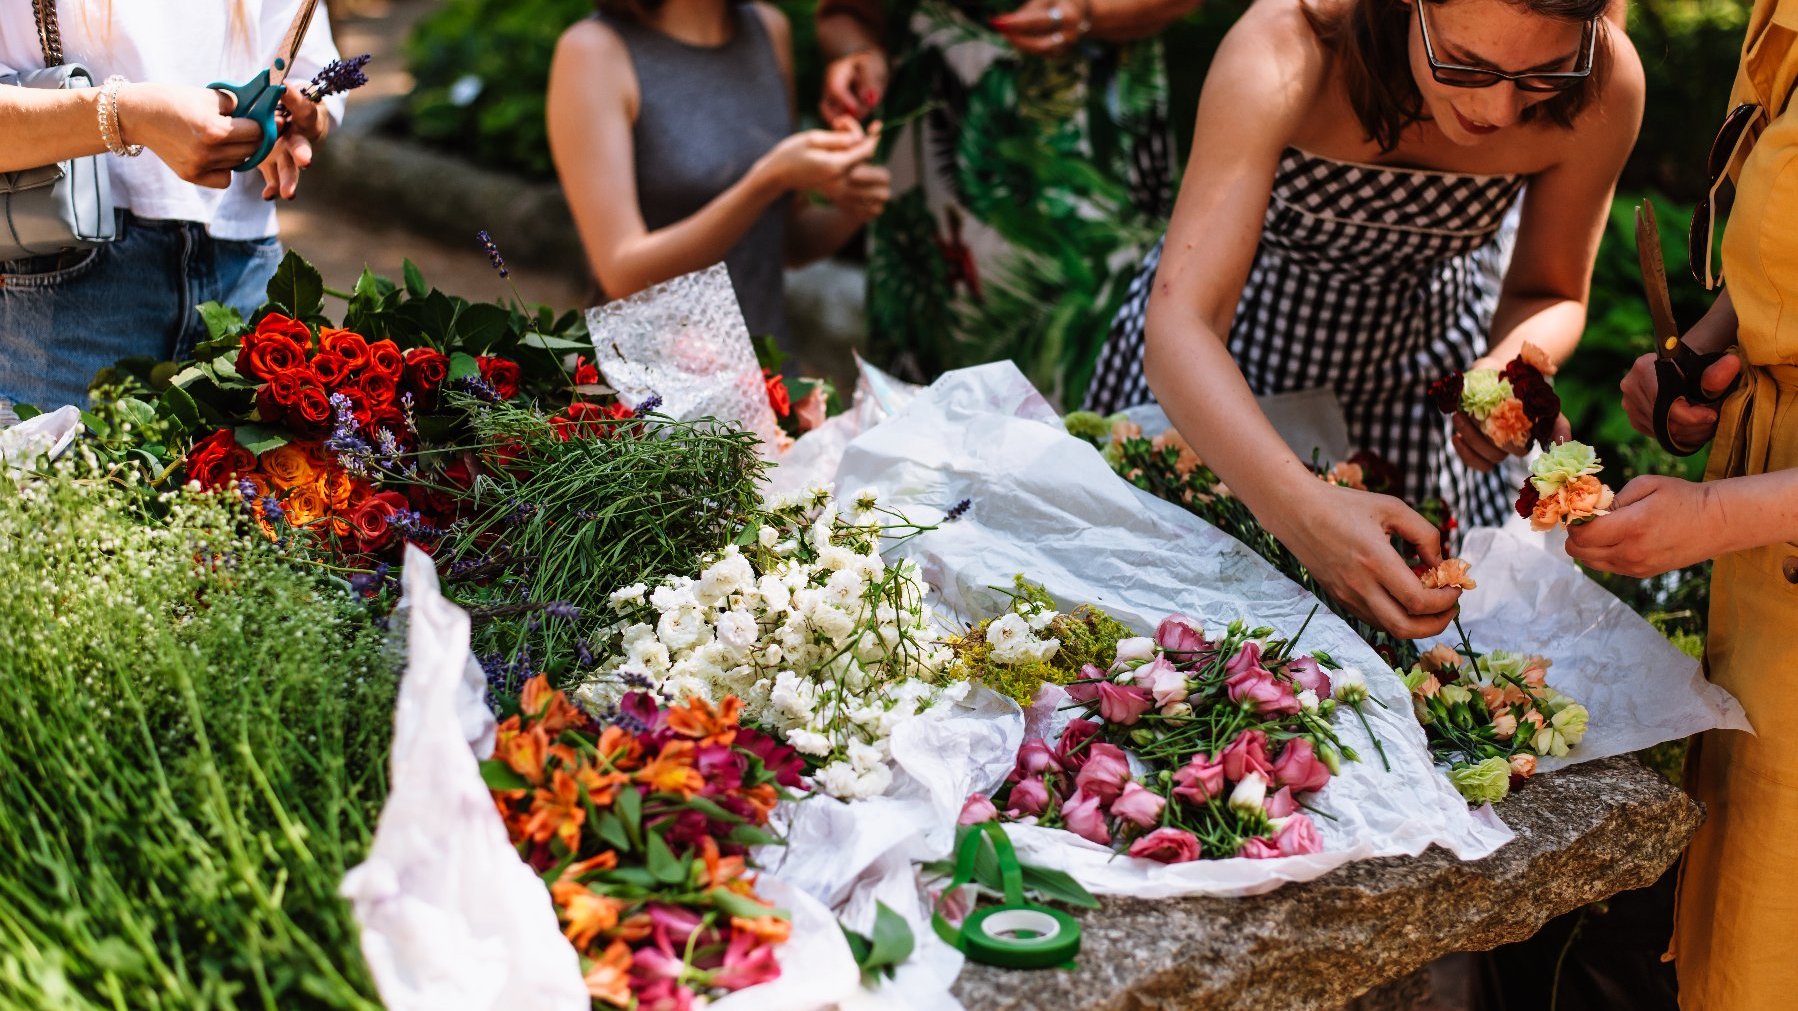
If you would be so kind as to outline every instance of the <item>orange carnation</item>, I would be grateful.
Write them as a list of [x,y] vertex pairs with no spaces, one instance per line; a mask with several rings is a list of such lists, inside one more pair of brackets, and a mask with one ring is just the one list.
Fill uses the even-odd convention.
[[1502,449],[1512,452],[1520,451],[1528,446],[1532,431],[1532,423],[1521,400],[1514,397],[1502,402],[1481,424],[1482,432]]
[[1560,524],[1567,514],[1566,507],[1563,497],[1563,490],[1558,490],[1552,494],[1540,496],[1530,515],[1531,530],[1538,532],[1548,531]]
[[[1426,589],[1453,588],[1472,590],[1477,588],[1477,584],[1469,575],[1469,564],[1458,558],[1448,558],[1433,568],[1421,574],[1421,582]],[[1458,656],[1454,662],[1458,663]]]
[[1578,477],[1563,490],[1566,513],[1565,522],[1573,523],[1607,514],[1614,497],[1613,492],[1594,475],[1586,474]]
[[1523,345],[1519,356],[1527,364],[1538,370],[1545,377],[1553,376],[1557,368],[1547,354],[1540,348],[1526,341]]

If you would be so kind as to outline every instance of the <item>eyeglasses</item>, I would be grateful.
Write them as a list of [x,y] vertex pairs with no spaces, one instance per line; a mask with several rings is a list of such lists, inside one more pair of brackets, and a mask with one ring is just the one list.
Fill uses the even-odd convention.
[[1417,0],[1418,22],[1426,55],[1434,80],[1446,86],[1475,89],[1494,86],[1503,81],[1511,81],[1519,90],[1540,93],[1556,93],[1569,90],[1590,76],[1593,68],[1598,27],[1598,18],[1586,23],[1583,34],[1584,56],[1575,70],[1563,72],[1534,72],[1517,74],[1491,69],[1444,63],[1437,59],[1424,11],[1432,0]]
[[1752,145],[1750,126],[1759,119],[1763,108],[1753,103],[1742,103],[1730,112],[1714,140],[1708,155],[1707,170],[1711,181],[1706,193],[1695,208],[1688,238],[1689,268],[1694,279],[1708,291],[1714,291],[1722,282],[1722,276],[1714,261],[1716,220],[1727,216],[1733,203],[1736,188],[1729,172],[1746,140]]

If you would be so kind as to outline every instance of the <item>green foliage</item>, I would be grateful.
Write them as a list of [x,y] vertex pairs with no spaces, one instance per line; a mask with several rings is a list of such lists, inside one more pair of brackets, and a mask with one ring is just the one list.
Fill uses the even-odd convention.
[[[413,135],[488,167],[546,179],[555,175],[548,144],[545,108],[549,70],[556,43],[565,29],[595,11],[591,0],[447,0],[440,9],[420,22],[406,47],[407,64],[417,83],[408,101]],[[812,3],[807,0],[775,0],[792,24],[799,113],[809,117],[817,106],[822,70],[817,54]]]
[[378,1008],[350,909],[335,893],[344,871],[363,859],[383,799],[395,681],[379,632],[345,588],[250,531],[224,500],[178,493],[156,498],[129,467],[101,469],[85,450],[86,465],[60,465],[20,483],[0,472],[0,642],[0,850],[8,870],[0,891],[0,1006],[26,1008]]
[[1689,202],[1699,198],[1707,185],[1705,161],[1709,145],[1728,110],[1728,101],[1741,51],[1750,4],[1744,0],[1639,0],[1631,4],[1629,33],[1637,48],[1646,74],[1646,112],[1638,142],[1625,174],[1626,187],[1647,187],[1667,192]]
[[876,917],[872,936],[864,935],[838,924],[861,971],[864,985],[873,987],[883,978],[891,978],[900,964],[909,958],[915,946],[915,938],[907,921],[884,903],[877,901]]

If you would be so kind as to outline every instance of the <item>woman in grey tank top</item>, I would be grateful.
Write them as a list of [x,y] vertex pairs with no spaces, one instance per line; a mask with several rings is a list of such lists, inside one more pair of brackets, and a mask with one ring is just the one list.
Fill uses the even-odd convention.
[[[793,133],[791,34],[784,16],[768,4],[713,0],[599,0],[597,17],[571,26],[560,40],[551,71],[547,113],[552,154],[596,279],[607,297],[617,298],[720,261],[725,262],[750,332],[790,343],[783,305],[783,269],[831,254],[882,209],[889,191],[886,170],[868,163],[878,136],[846,118],[833,129]],[[812,192],[827,198],[824,205],[808,199]]]

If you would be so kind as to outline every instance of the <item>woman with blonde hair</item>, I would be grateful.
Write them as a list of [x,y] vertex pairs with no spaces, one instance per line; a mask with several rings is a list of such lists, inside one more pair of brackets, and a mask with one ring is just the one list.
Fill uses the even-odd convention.
[[256,172],[232,173],[258,148],[259,128],[253,121],[229,118],[233,100],[207,88],[212,81],[247,82],[271,63],[298,8],[297,0],[20,0],[0,5],[0,76],[66,63],[85,65],[99,87],[64,90],[0,87],[0,174],[102,154],[119,220],[115,242],[0,262],[0,421],[8,420],[15,402],[45,408],[85,403],[87,384],[98,370],[124,358],[170,359],[186,356],[206,331],[195,307],[206,301],[221,301],[247,314],[257,306],[281,256],[272,199],[292,199],[315,147],[343,111],[340,97],[312,103],[297,88],[336,56],[325,17],[315,16],[291,72],[283,103],[292,115],[274,150]]

